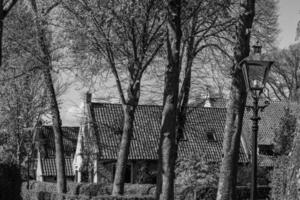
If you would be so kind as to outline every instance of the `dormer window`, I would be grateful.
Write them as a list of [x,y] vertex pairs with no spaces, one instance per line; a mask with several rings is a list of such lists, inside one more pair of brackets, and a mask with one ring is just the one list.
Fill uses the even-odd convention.
[[206,136],[208,141],[213,142],[217,141],[216,140],[215,131],[214,129],[207,129],[205,130]]
[[259,145],[258,147],[258,151],[260,155],[270,155],[270,156],[274,155],[273,146],[274,145]]

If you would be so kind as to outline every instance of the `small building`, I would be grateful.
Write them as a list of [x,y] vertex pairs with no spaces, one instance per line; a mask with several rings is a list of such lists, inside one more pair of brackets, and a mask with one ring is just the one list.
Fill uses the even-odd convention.
[[[35,139],[37,152],[36,153],[36,180],[41,181],[56,182],[56,174],[55,149],[55,145],[54,134],[52,126],[42,126],[38,131]],[[74,180],[75,175],[72,169],[72,165],[77,143],[77,139],[79,130],[79,127],[62,127],[63,133],[63,139],[65,162],[66,170],[65,172],[67,179],[71,181]]]
[[[294,107],[294,104],[288,104],[287,102],[279,101],[274,101],[269,104],[263,111],[258,113],[261,118],[259,122],[258,137],[258,147],[257,151],[258,155],[258,164],[260,167],[269,168],[269,169],[273,168],[276,157],[274,150],[274,137],[276,129],[278,129],[281,121],[285,114],[285,110],[289,107]],[[251,109],[250,111],[245,110],[243,129],[242,135],[244,139],[246,148],[248,151],[249,156],[251,156],[252,148],[252,122],[251,118],[253,114]],[[248,102],[247,105],[251,105],[251,101]]]
[[[91,95],[87,95],[85,108],[86,112],[86,119],[78,136],[77,148],[74,159],[74,170],[78,177],[77,181],[80,182],[83,173],[84,163],[88,158],[91,161],[89,165],[93,167],[93,182],[112,182],[115,170],[115,166],[122,132],[123,119],[122,104],[99,103],[91,102]],[[125,182],[136,183],[155,183],[158,154],[157,155],[159,141],[162,106],[154,105],[139,105],[136,110],[135,115],[133,138],[131,142],[128,165],[126,171],[126,177]],[[182,137],[178,144],[178,160],[201,152],[209,162],[217,163],[221,161],[222,157],[223,134],[225,125],[226,115],[226,108],[210,108],[195,106],[190,106],[187,110],[187,118]],[[241,144],[239,163],[248,163],[247,150]]]

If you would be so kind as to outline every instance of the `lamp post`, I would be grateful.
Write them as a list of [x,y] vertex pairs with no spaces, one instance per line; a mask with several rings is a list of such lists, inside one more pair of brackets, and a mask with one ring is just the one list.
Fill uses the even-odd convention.
[[270,68],[273,63],[272,61],[265,61],[261,59],[261,47],[257,41],[257,44],[253,46],[254,54],[252,57],[250,56],[243,60],[242,60],[240,64],[242,68],[244,80],[246,86],[247,92],[251,94],[253,101],[253,106],[246,106],[249,111],[251,109],[253,114],[251,118],[252,122],[252,158],[251,191],[251,200],[256,200],[257,192],[257,141],[258,127],[258,123],[261,118],[258,116],[258,112],[263,110],[269,103],[266,101],[264,105],[259,105],[259,99],[265,87],[265,85]]

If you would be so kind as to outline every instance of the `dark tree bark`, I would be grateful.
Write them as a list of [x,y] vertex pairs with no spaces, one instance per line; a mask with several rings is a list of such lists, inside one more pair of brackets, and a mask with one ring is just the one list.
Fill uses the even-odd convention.
[[47,88],[49,101],[50,103],[50,109],[52,117],[53,128],[55,139],[55,152],[56,158],[57,180],[57,192],[60,193],[66,193],[67,191],[66,185],[65,170],[64,148],[63,146],[62,135],[61,120],[57,102],[56,97],[55,91],[53,85],[53,81],[51,76],[51,72],[49,68],[45,69],[44,68],[43,76],[44,74],[45,83]]
[[55,150],[56,160],[57,182],[57,193],[66,193],[67,189],[66,184],[65,169],[65,165],[64,150],[62,136],[63,134],[61,126],[61,120],[59,110],[52,78],[51,74],[52,64],[51,56],[50,47],[49,41],[47,41],[46,30],[48,28],[43,25],[45,24],[42,20],[35,0],[30,1],[35,18],[35,24],[37,32],[36,38],[37,40],[37,44],[39,48],[41,54],[43,67],[43,75],[45,83],[48,96],[48,100],[50,104],[50,110],[52,117],[53,128],[55,139]]
[[19,0],[12,0],[8,2],[7,1],[5,5],[4,6],[4,1],[2,0],[0,0],[0,66],[2,66],[2,47],[3,41],[2,43],[3,33],[3,26],[4,20],[10,11],[17,2]]
[[232,74],[232,79],[229,100],[227,111],[223,145],[223,156],[221,167],[218,187],[217,200],[232,200],[236,199],[236,192],[235,192],[237,173],[237,168],[239,156],[240,141],[244,111],[247,95],[241,69],[239,65],[240,61],[249,55],[250,49],[249,45],[251,29],[255,12],[255,0],[243,0],[240,5],[242,9],[236,30],[236,41],[234,54],[235,60],[235,65]]
[[184,137],[183,135],[184,127],[186,120],[186,109],[188,104],[190,91],[191,83],[191,75],[193,63],[194,59],[196,55],[196,50],[195,41],[196,33],[197,16],[195,15],[192,20],[191,30],[191,34],[187,36],[189,36],[187,44],[186,59],[185,71],[184,75],[184,79],[179,93],[177,109],[178,113],[177,114],[177,123],[176,138],[177,142],[176,149],[176,160],[177,158],[177,147],[179,140],[183,138]]
[[174,200],[174,180],[175,176],[174,172],[175,164],[175,148],[176,126],[177,103],[178,99],[179,76],[180,70],[180,46],[182,33],[181,32],[181,0],[168,0],[167,3],[168,15],[167,38],[166,44],[168,65],[166,66],[164,91],[163,106],[161,126],[160,136],[159,151],[159,171],[157,187],[157,197],[161,200]]
[[129,85],[128,92],[128,98],[127,103],[123,104],[124,122],[122,135],[120,144],[119,149],[117,162],[116,167],[115,177],[114,179],[112,195],[123,195],[124,193],[124,188],[125,174],[126,168],[129,152],[131,140],[133,134],[133,130],[134,114],[139,101],[140,87],[139,80],[135,85],[131,84]]

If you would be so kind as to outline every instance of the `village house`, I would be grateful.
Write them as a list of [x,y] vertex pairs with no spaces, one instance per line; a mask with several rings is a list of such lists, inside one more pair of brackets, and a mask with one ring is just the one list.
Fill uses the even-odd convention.
[[[270,169],[274,168],[273,167],[276,156],[274,154],[274,142],[273,142],[275,130],[279,128],[280,122],[285,113],[285,109],[290,108],[294,108],[295,106],[294,104],[283,101],[272,101],[262,112],[258,112],[261,119],[259,122],[258,139],[258,166]],[[246,107],[243,122],[242,135],[241,142],[249,158],[251,157],[252,147],[252,119],[251,121],[252,114],[252,110],[248,110]],[[226,107],[226,100],[217,96],[210,95],[202,101],[201,101],[203,106],[206,107],[222,108]],[[252,99],[248,96],[246,106],[252,106]],[[260,99],[259,105],[264,105],[264,99]]]
[[[53,131],[52,126],[43,126],[38,129],[35,140],[36,142],[36,149],[37,149],[36,153],[35,166],[34,171],[35,169],[36,180],[41,181],[52,182],[56,182],[56,173],[55,150],[54,135]],[[62,127],[63,133],[63,140],[65,161],[66,169],[65,173],[68,181],[74,181],[74,174],[72,169],[72,165],[76,146],[79,129],[79,127]]]
[[[123,116],[121,104],[100,103],[92,102],[90,93],[86,98],[86,120],[78,136],[78,140],[77,147],[74,159],[74,169],[78,182],[82,181],[82,176],[84,165],[84,160],[88,157],[91,162],[89,166],[93,166],[93,182],[112,182],[114,173],[118,150],[118,146],[122,132]],[[136,183],[155,183],[157,163],[158,158],[157,155],[159,138],[162,107],[157,105],[139,105],[136,110],[135,117],[133,138],[131,144],[129,156],[129,162],[126,171],[126,175],[125,182]],[[203,154],[208,162],[219,163],[222,158],[222,147],[223,137],[226,115],[226,108],[217,108],[198,106],[189,106],[187,113],[187,118],[182,138],[179,140],[178,149],[178,160],[199,153]],[[239,163],[248,163],[248,155],[244,145],[241,145]]]
[[[101,182],[112,182],[115,170],[115,166],[120,138],[122,132],[123,116],[121,104],[100,103],[92,102],[90,94],[87,94],[85,104],[85,118],[80,127],[63,127],[63,139],[65,150],[65,158],[67,179],[71,181],[82,182],[92,181],[96,183]],[[222,149],[223,135],[226,117],[226,102],[224,99],[211,97],[201,101],[201,104],[194,104],[189,107],[187,113],[187,119],[183,135],[179,141],[178,160],[194,154],[200,153],[205,156],[208,162],[219,163],[222,158]],[[139,105],[136,111],[136,115],[134,125],[134,131],[129,156],[129,161],[126,170],[125,182],[130,183],[155,183],[156,179],[157,156],[160,122],[162,107],[157,105]],[[272,102],[264,111],[260,113],[261,118],[258,137],[258,163],[260,167],[272,168],[274,164],[273,141],[274,132],[278,126],[287,104],[283,102]],[[38,148],[36,170],[36,179],[40,181],[56,181],[56,176],[54,134],[51,126],[43,126],[40,131],[37,140]],[[239,163],[244,166],[250,162],[252,147],[251,141],[252,129],[252,124],[251,120],[252,112],[245,111],[243,130],[241,140],[240,158]]]

